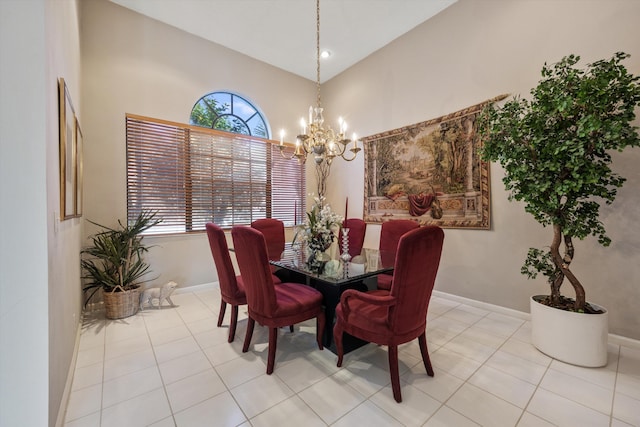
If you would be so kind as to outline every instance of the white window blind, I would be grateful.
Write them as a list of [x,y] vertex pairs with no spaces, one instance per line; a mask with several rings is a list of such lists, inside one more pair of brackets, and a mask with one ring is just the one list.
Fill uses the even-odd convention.
[[[147,233],[172,233],[204,230],[206,222],[211,221],[223,227],[250,223],[259,218],[276,218],[282,220],[286,226],[292,226],[302,220],[305,211],[306,189],[304,166],[282,157],[276,141],[127,114],[126,119],[127,149],[127,204],[129,220],[135,219],[141,210],[156,210],[162,222]],[[290,156],[294,149],[291,145],[284,151]]]

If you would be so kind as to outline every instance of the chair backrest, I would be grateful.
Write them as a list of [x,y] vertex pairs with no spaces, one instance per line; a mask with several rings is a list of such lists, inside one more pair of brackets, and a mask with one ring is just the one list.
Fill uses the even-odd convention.
[[205,225],[211,251],[218,275],[221,293],[224,297],[231,298],[235,298],[238,292],[238,288],[235,271],[231,260],[227,243],[224,231],[216,224],[210,222]]
[[280,260],[285,247],[285,231],[284,224],[281,220],[270,218],[256,220],[251,223],[251,227],[262,232],[266,240],[268,255],[270,260]]
[[[348,234],[349,248],[348,253],[353,257],[361,254],[365,236],[366,228],[366,222],[358,218],[348,218],[343,223],[343,228],[348,228],[349,230]],[[340,236],[339,246],[340,248],[340,252],[342,255],[342,236]]]
[[393,265],[397,250],[399,241],[402,235],[419,227],[419,225],[416,221],[408,220],[392,220],[382,223],[379,244],[380,254],[383,265]]
[[393,330],[399,335],[426,326],[426,316],[440,261],[444,237],[443,229],[436,226],[424,226],[403,235],[400,239],[395,263],[393,283],[389,293],[397,299],[396,304],[389,311],[389,322]]
[[232,235],[236,257],[245,288],[249,312],[253,312],[265,317],[273,317],[276,307],[276,299],[265,239],[264,235],[259,231],[250,227],[242,226],[233,226]]

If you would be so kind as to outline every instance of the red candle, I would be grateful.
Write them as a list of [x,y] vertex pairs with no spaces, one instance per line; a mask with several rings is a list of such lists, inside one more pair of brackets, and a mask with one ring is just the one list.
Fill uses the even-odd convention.
[[345,211],[345,220],[347,219],[348,215],[348,197],[346,198]]

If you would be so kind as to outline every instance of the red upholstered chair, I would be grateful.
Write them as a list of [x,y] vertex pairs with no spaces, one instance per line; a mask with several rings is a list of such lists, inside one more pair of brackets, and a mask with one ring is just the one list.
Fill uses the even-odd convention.
[[[210,247],[218,275],[221,294],[221,302],[217,326],[221,327],[228,303],[232,308],[228,342],[232,342],[234,340],[237,323],[238,311],[238,306],[247,304],[242,276],[236,274],[231,260],[225,235],[223,229],[211,222],[206,224],[206,229]],[[280,283],[280,279],[276,276],[272,275],[274,283]]]
[[236,276],[229,252],[224,232],[220,227],[212,223],[207,223],[206,228],[208,239],[218,276],[221,294],[221,303],[217,326],[221,327],[225,313],[227,304],[230,304],[232,308],[231,319],[228,342],[233,342],[237,323],[238,309],[238,305],[244,305],[247,303],[242,276]]
[[[269,260],[280,260],[285,247],[285,231],[284,224],[281,220],[270,218],[266,218],[253,221],[251,227],[262,232],[266,241]],[[274,276],[275,284],[287,279],[286,274],[282,276],[282,280],[275,274],[280,269],[274,265],[270,266],[271,271]],[[284,274],[281,270],[279,274]]]
[[285,231],[284,224],[281,220],[270,218],[256,220],[251,223],[251,227],[260,231],[264,236],[266,241],[269,260],[280,260],[285,247]]
[[343,332],[367,341],[388,346],[389,367],[394,398],[398,402],[402,401],[399,378],[397,346],[418,338],[424,365],[429,376],[434,375],[428,353],[425,333],[427,310],[439,265],[443,243],[444,234],[441,228],[434,226],[426,226],[409,232],[401,237],[395,263],[393,284],[389,292],[378,290],[363,292],[355,290],[346,290],[341,296],[341,300],[336,310],[336,323],[334,327],[334,337],[338,354],[337,366],[341,367],[343,359]]
[[269,346],[268,353],[267,374],[271,374],[274,368],[278,328],[297,323],[317,317],[317,345],[323,350],[322,336],[325,325],[325,316],[322,304],[323,297],[321,293],[308,286],[295,283],[281,283],[276,287],[273,283],[265,239],[262,233],[250,227],[236,226],[231,230],[238,263],[244,282],[247,299],[249,317],[243,349],[243,353],[248,351],[255,323],[256,322],[269,328]]
[[[394,262],[393,258],[395,257],[399,241],[402,235],[420,226],[416,221],[408,220],[391,220],[386,222],[382,223],[379,245],[383,265],[392,265]],[[378,284],[378,289],[390,290],[393,278],[393,274],[381,274],[377,276]]]
[[[352,258],[361,254],[365,236],[366,228],[366,222],[358,218],[350,218],[344,220],[343,228],[348,228],[349,254]],[[340,235],[339,244],[341,255],[342,253],[342,235]]]

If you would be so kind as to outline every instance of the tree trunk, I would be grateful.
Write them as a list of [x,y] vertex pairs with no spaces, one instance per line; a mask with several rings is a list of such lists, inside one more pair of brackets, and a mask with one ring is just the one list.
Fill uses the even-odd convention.
[[560,288],[564,280],[564,275],[558,261],[560,259],[559,249],[561,241],[561,227],[554,225],[554,234],[550,249],[553,262],[556,268],[553,279],[550,281],[551,289],[550,301],[552,305],[559,306],[561,297]]
[[560,225],[554,223],[554,235],[550,250],[554,264],[561,274],[553,282],[551,288],[552,293],[551,298],[552,303],[559,302],[560,298],[560,286],[565,276],[569,281],[575,290],[575,304],[574,309],[580,312],[584,312],[586,300],[584,288],[569,268],[571,262],[574,254],[574,247],[570,236],[564,236],[565,250],[564,257],[561,257],[559,248],[562,240],[562,229]]

